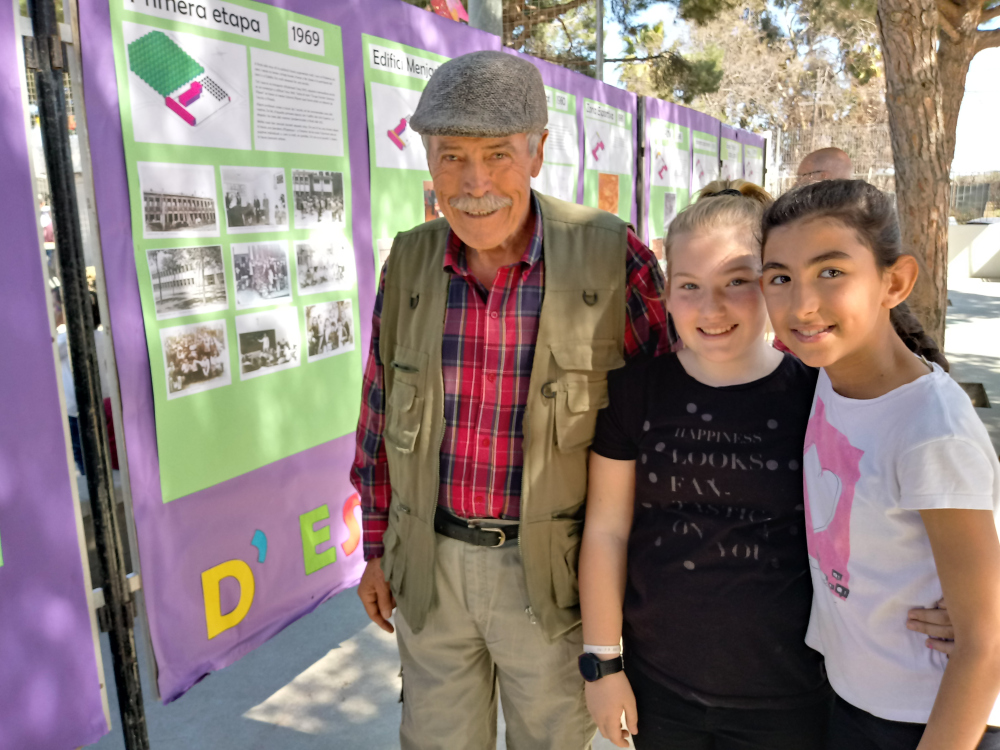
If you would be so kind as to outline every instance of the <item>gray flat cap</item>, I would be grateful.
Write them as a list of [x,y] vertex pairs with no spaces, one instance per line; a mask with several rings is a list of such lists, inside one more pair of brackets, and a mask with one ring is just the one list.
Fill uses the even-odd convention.
[[479,51],[455,58],[441,65],[433,74],[423,92],[416,111],[410,119],[410,128],[422,135],[443,135],[473,137],[497,137],[545,129],[548,116],[546,95],[540,73],[531,62],[497,51]]

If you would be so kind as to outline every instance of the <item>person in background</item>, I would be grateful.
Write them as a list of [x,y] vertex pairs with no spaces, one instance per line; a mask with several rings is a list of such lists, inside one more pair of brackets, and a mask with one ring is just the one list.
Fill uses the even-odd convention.
[[811,152],[801,162],[797,171],[797,180],[795,186],[799,187],[824,180],[837,179],[850,179],[853,175],[853,166],[850,158],[847,153],[838,148],[828,147]]
[[[56,328],[56,340],[60,363],[60,371],[69,424],[73,457],[78,473],[85,474],[82,445],[79,424],[79,415],[68,343],[65,317],[61,296],[58,289],[53,289],[53,303]],[[100,376],[102,397],[105,402],[101,407],[107,418],[110,441],[114,445],[113,426],[110,416],[110,387],[107,382],[105,352],[105,340],[96,293],[91,290],[90,299],[93,319],[95,327],[94,333],[100,370]],[[115,450],[113,460],[113,468],[117,468],[117,453]]]

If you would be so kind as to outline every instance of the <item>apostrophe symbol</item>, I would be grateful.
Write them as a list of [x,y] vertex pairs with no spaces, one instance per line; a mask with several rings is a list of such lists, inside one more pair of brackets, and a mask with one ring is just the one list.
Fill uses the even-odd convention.
[[354,513],[354,509],[360,506],[360,499],[358,494],[354,492],[345,502],[343,508],[343,520],[349,531],[349,538],[341,544],[345,555],[350,556],[357,548],[361,539],[361,531]]
[[263,563],[265,562],[267,554],[268,543],[266,535],[264,532],[258,529],[254,533],[251,543],[251,545],[257,548],[258,552],[258,562]]

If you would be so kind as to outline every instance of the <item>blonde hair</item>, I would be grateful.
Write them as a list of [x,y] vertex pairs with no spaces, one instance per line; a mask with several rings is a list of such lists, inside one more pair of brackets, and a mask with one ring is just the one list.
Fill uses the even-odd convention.
[[[713,181],[698,192],[695,201],[678,214],[670,224],[664,242],[664,257],[667,261],[669,275],[669,261],[671,248],[679,235],[708,232],[732,228],[745,230],[749,248],[759,257],[761,250],[761,235],[760,230],[763,212],[774,200],[763,188],[744,179]],[[735,190],[741,195],[721,194],[726,190]]]

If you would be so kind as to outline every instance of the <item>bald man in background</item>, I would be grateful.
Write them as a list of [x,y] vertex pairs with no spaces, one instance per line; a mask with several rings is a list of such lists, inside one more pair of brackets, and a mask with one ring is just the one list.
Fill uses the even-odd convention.
[[838,148],[830,147],[817,150],[807,155],[800,164],[797,171],[796,188],[824,180],[835,179],[851,179],[853,175],[853,166],[847,153]]

